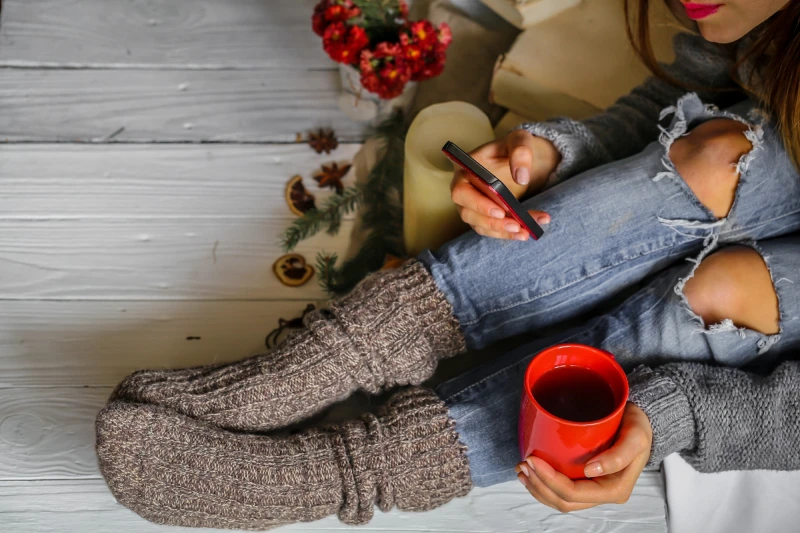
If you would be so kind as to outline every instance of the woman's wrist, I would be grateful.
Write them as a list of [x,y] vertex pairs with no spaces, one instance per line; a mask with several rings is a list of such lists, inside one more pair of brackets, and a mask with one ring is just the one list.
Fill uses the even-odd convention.
[[669,454],[693,447],[696,429],[693,414],[688,399],[671,378],[662,372],[658,372],[641,365],[628,376],[630,388],[629,401],[639,407],[648,416],[653,434],[651,456],[648,465],[653,466],[659,463]]

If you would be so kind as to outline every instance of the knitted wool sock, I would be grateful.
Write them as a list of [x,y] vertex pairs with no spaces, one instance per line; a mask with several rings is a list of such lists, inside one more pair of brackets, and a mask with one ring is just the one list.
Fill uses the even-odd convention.
[[143,371],[132,374],[117,387],[111,398],[130,402],[163,405],[188,416],[212,422],[221,427],[244,430],[267,430],[281,428],[310,416],[359,389],[374,393],[399,385],[418,385],[433,375],[439,359],[465,351],[465,342],[451,306],[436,286],[431,276],[421,263],[412,260],[395,270],[377,272],[366,278],[348,295],[331,303],[330,310],[311,313],[306,316],[303,329],[291,335],[271,352],[233,363],[173,371]]
[[268,436],[227,431],[155,405],[112,402],[97,417],[97,454],[102,474],[119,502],[150,521],[170,525],[260,530],[299,521],[313,521],[336,513],[347,524],[364,524],[373,516],[375,502],[386,512],[396,505],[400,510],[428,511],[470,491],[472,485],[467,457],[443,402],[430,389],[414,388],[394,395],[378,415],[365,415],[360,420],[286,436]]

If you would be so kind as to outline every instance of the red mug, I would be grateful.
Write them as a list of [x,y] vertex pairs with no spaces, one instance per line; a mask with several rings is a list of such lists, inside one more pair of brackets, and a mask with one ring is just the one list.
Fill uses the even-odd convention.
[[[573,479],[585,478],[584,468],[587,461],[611,445],[621,422],[629,392],[629,388],[626,374],[610,353],[600,349],[578,344],[561,344],[545,349],[534,357],[527,368],[524,379],[524,388],[518,429],[519,445],[523,460],[531,455],[541,458],[560,472]],[[558,417],[542,407],[534,396],[534,389],[541,378],[549,371],[569,367],[578,367],[592,372],[608,385],[613,396],[613,407],[607,415],[596,420],[577,422]]]

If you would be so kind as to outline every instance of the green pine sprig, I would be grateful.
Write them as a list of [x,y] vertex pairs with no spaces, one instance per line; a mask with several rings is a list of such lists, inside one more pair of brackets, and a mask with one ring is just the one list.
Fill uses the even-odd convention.
[[333,195],[319,208],[311,210],[295,220],[281,237],[282,248],[287,252],[293,250],[299,242],[317,234],[324,229],[328,234],[334,235],[339,231],[344,216],[360,207],[363,228],[368,232],[362,247],[355,256],[338,267],[338,254],[318,253],[316,265],[320,284],[328,292],[334,295],[347,292],[369,273],[382,267],[388,255],[406,257],[403,239],[403,216],[402,203],[405,136],[409,128],[401,111],[397,111],[376,127],[372,133],[381,145],[382,154],[368,175],[365,183],[346,188],[341,195]]
[[335,252],[330,254],[323,251],[318,253],[316,260],[316,267],[319,283],[323,288],[334,286],[335,282],[334,278],[335,274],[335,266],[338,260],[338,256]]
[[403,220],[402,201],[405,134],[409,128],[402,113],[398,111],[378,125],[374,134],[383,144],[383,153],[369,174],[363,188],[363,197],[361,203],[361,216],[363,225],[369,232],[359,252],[338,268],[336,255],[320,253],[317,258],[318,275],[321,286],[328,292],[334,295],[348,292],[369,273],[382,267],[388,254],[403,258],[406,254],[403,239]]
[[319,208],[313,209],[307,212],[301,217],[297,218],[281,237],[281,245],[285,253],[293,250],[299,242],[315,235],[324,229],[329,235],[335,235],[341,226],[343,216],[354,211],[364,197],[364,185],[358,185],[345,188],[342,193],[333,195]]

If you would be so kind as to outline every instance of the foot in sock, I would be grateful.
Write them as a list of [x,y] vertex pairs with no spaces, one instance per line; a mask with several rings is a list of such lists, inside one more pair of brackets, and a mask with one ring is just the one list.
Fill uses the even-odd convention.
[[180,413],[211,422],[221,427],[243,430],[268,430],[284,427],[310,416],[359,389],[374,394],[398,385],[418,385],[431,376],[441,358],[452,356],[465,350],[465,342],[451,307],[422,263],[412,260],[395,270],[381,271],[368,276],[348,295],[331,303],[329,311],[317,311],[306,316],[303,329],[292,334],[271,352],[233,363],[171,371],[145,371],[132,374],[115,389],[111,399],[166,406]]
[[366,415],[359,420],[285,436],[272,436],[231,432],[156,405],[111,402],[97,415],[97,455],[103,476],[119,502],[150,521],[169,525],[247,529],[265,529],[300,521],[313,521],[336,513],[345,524],[365,524],[372,516],[376,502],[384,512],[396,505],[401,510],[426,511],[466,494],[472,486],[465,447],[460,442],[444,403],[429,389],[413,388],[394,395],[377,415]]

